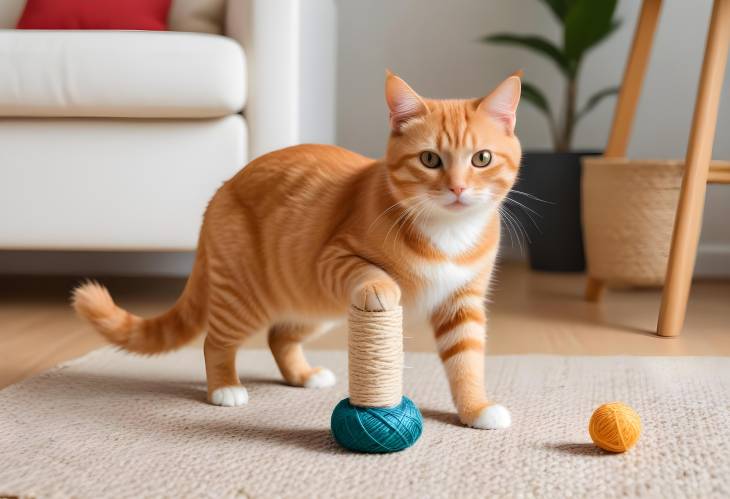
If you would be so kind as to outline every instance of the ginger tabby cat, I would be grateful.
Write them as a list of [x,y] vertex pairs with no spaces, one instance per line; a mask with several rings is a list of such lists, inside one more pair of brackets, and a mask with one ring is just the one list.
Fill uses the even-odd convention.
[[487,399],[484,377],[486,319],[485,299],[500,240],[499,207],[516,179],[522,150],[513,129],[521,88],[519,76],[510,76],[485,98],[468,100],[433,100],[421,98],[400,78],[388,72],[386,80],[386,99],[390,112],[391,132],[384,159],[376,160],[330,145],[298,145],[256,158],[218,190],[205,212],[194,269],[181,296],[170,311],[146,320],[117,307],[104,287],[91,281],[74,290],[73,306],[111,342],[133,353],[152,354],[176,349],[207,329],[204,348],[209,402],[225,407],[247,404],[248,396],[237,375],[235,357],[238,346],[256,332],[267,329],[270,347],[284,379],[292,385],[315,388],[334,385],[335,377],[327,368],[309,366],[301,342],[324,331],[328,323],[344,318],[351,305],[368,310],[387,310],[402,304],[406,323],[419,318],[429,318],[461,422],[474,427],[492,429],[510,426],[509,410]]

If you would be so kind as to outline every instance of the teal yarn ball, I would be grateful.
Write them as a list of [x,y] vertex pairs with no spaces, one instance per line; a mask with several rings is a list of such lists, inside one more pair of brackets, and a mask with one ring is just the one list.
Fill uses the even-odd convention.
[[401,451],[414,444],[422,434],[423,420],[420,412],[413,402],[407,397],[403,396],[400,404],[394,407],[382,408],[357,407],[349,403],[349,398],[341,401],[334,409],[331,419],[331,430],[336,441],[345,448],[355,451],[367,453],[384,453]]

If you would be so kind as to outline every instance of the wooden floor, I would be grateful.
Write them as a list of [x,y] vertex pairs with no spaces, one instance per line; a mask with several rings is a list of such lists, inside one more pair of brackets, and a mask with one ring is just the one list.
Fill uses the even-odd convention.
[[[490,354],[546,353],[574,355],[730,355],[730,281],[702,281],[694,283],[684,334],[677,338],[660,338],[653,334],[661,295],[658,290],[614,290],[608,292],[603,303],[591,304],[582,300],[584,275],[532,273],[518,263],[502,266],[497,275],[491,299],[488,350]],[[78,278],[0,277],[0,388],[44,370],[58,363],[81,355],[105,344],[90,328],[75,317],[68,305],[68,293]],[[103,279],[120,305],[144,316],[159,312],[173,304],[185,281],[177,279],[122,278]],[[432,351],[435,345],[426,327],[406,332],[406,350]],[[338,329],[312,342],[310,348],[343,349],[347,346],[344,328]],[[249,347],[265,347],[264,334],[248,342]]]

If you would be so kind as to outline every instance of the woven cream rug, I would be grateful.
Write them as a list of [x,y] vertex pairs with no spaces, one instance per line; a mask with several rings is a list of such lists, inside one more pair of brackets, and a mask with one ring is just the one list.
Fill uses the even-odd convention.
[[[686,358],[517,356],[489,357],[487,371],[491,393],[513,411],[513,427],[503,431],[481,431],[461,427],[454,416],[447,384],[436,355],[415,353],[406,357],[406,393],[421,407],[425,420],[424,435],[413,448],[392,455],[357,455],[338,448],[328,432],[332,407],[346,394],[346,355],[341,352],[313,352],[309,358],[332,369],[341,377],[334,389],[315,391],[283,386],[268,351],[243,351],[239,357],[240,374],[250,392],[250,404],[242,408],[221,408],[205,404],[202,351],[191,349],[156,358],[137,358],[105,348],[67,365],[0,391],[0,496],[112,498],[141,497],[541,497],[730,497],[730,358]],[[631,404],[643,417],[644,433],[637,447],[625,455],[608,455],[591,446],[586,427],[593,407],[615,399]]]

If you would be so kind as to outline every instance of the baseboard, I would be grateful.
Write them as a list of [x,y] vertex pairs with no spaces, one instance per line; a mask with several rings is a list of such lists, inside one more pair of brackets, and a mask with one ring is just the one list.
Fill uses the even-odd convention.
[[[695,277],[712,278],[726,278],[730,277],[730,243],[707,243],[699,245],[694,273]],[[501,260],[506,261],[521,261],[527,259],[527,249],[523,252],[517,247],[508,243],[501,248],[500,255]]]
[[147,275],[178,277],[188,276],[194,261],[194,252],[131,252],[83,251],[0,251],[0,274],[23,275],[72,275],[76,276]]
[[[191,271],[195,254],[191,252],[105,252],[65,251],[0,251],[0,274],[32,274],[93,276],[98,275],[153,275],[177,277],[184,277]],[[698,277],[723,278],[730,277],[730,244],[703,244],[699,246],[694,275]],[[518,261],[527,259],[526,250],[522,253],[519,248],[506,244],[501,250],[500,259],[504,261]]]
[[698,277],[710,277],[714,278],[723,277],[730,277],[730,243],[709,243],[705,244],[701,244],[698,249],[694,275]]

